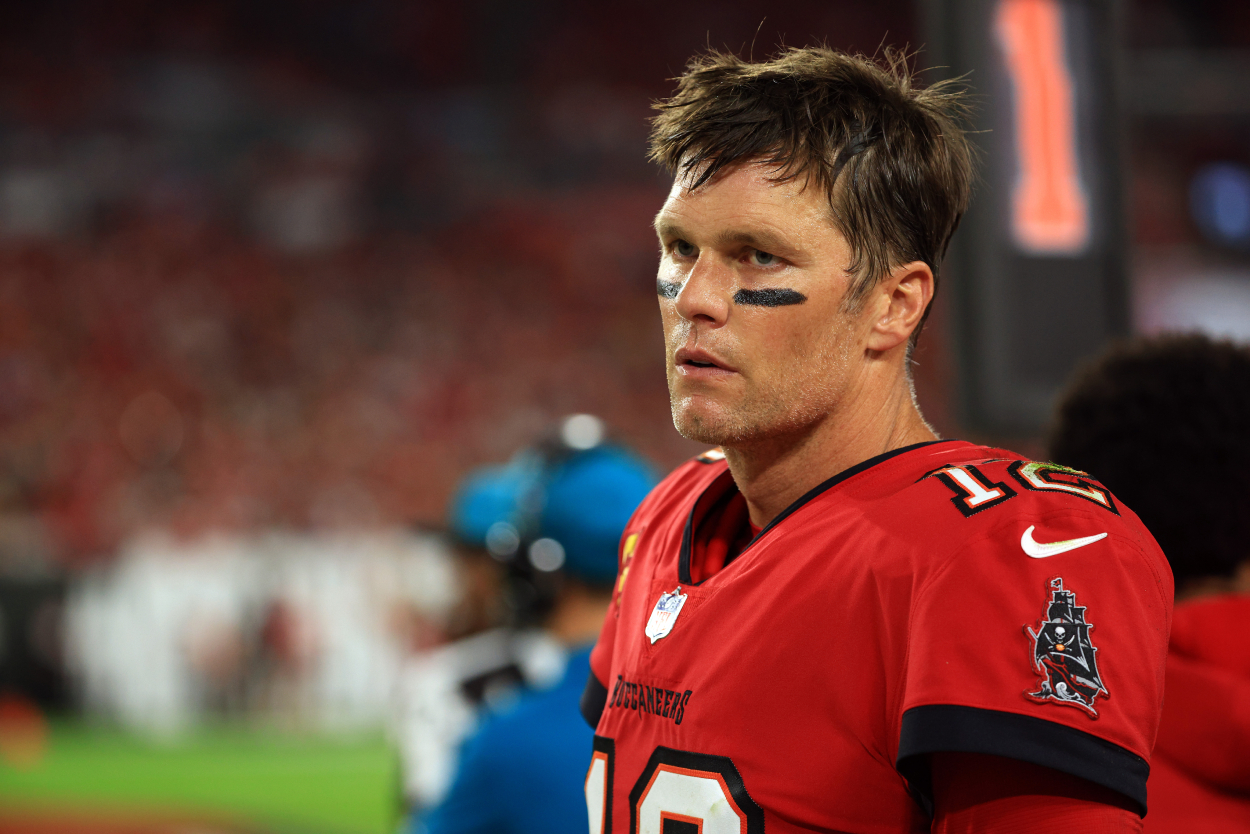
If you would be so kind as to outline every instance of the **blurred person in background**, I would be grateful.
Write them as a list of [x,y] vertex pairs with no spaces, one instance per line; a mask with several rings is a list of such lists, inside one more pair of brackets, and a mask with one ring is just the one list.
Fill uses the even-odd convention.
[[450,504],[447,532],[460,597],[442,626],[441,644],[419,653],[406,663],[400,682],[397,723],[406,802],[411,809],[427,809],[441,801],[450,786],[457,762],[457,751],[482,710],[511,698],[518,687],[548,685],[558,678],[564,663],[563,648],[539,629],[528,627],[533,615],[514,606],[518,594],[509,590],[508,560],[519,541],[511,524],[515,511],[516,493],[525,480],[522,466],[485,467],[462,480]]
[[481,550],[506,568],[505,587],[511,621],[522,629],[534,624],[565,653],[553,675],[550,661],[537,663],[518,650],[513,681],[524,681],[528,687],[512,700],[504,695],[509,678],[505,653],[494,653],[494,668],[481,674],[493,677],[482,687],[485,716],[460,752],[454,779],[440,804],[414,815],[414,830],[423,834],[451,834],[455,832],[585,832],[586,823],[583,782],[593,734],[578,714],[577,704],[589,669],[589,654],[611,598],[621,534],[632,512],[657,480],[651,468],[629,450],[602,442],[602,424],[585,414],[566,419],[558,439],[523,451],[505,466],[487,467],[466,477],[453,502],[450,524],[461,542],[481,542]]
[[1049,452],[1054,461],[1092,473],[1137,512],[1167,554],[1176,582],[1176,604],[1166,669],[1165,702],[1148,785],[1151,804],[1144,831],[1156,834],[1220,834],[1250,831],[1250,479],[1250,347],[1195,335],[1139,339],[1115,348],[1080,372],[1060,402]]

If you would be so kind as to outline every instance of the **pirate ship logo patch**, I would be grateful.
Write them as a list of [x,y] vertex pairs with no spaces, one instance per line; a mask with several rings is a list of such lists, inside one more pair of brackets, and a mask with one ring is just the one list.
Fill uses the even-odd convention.
[[1075,593],[1064,589],[1062,578],[1055,578],[1049,581],[1050,597],[1036,631],[1026,625],[1026,630],[1033,641],[1033,666],[1039,677],[1038,690],[1025,693],[1028,698],[1080,707],[1096,718],[1095,699],[1109,696],[1098,671],[1095,657],[1097,650],[1090,641],[1089,633],[1093,626],[1085,621],[1086,608],[1077,606]]

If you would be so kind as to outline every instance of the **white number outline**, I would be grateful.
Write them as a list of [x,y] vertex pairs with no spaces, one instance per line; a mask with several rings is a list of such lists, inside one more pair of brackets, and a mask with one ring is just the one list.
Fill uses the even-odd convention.
[[[657,745],[630,792],[630,834],[638,834],[641,824],[639,812],[661,775],[667,774],[715,783],[720,796],[740,822],[736,830],[741,834],[764,834],[764,812],[750,796],[736,767],[728,757],[694,753]],[[591,834],[611,834],[613,781],[615,752],[613,739],[595,735],[591,762],[586,776],[586,792]],[[660,808],[657,832],[662,833],[665,821],[670,820],[694,824],[703,832],[707,819]],[[601,831],[596,832],[596,818],[602,822]]]
[[[596,734],[593,739],[593,755],[586,775],[585,790],[587,803],[590,834],[612,834],[612,794],[614,771],[614,740]],[[602,782],[592,786],[592,779],[600,762],[602,762]],[[591,791],[598,787],[597,798]],[[596,816],[599,823],[596,827]]]
[[[1008,467],[1008,471],[1017,481],[1030,490],[1064,492],[1081,498],[1120,515],[1109,490],[1093,481],[1087,473],[1057,464],[1032,461],[1015,461]],[[1060,481],[1054,480],[1056,476],[1067,476],[1073,481]]]
[[1005,482],[993,482],[973,464],[943,466],[925,477],[936,477],[956,494],[951,500],[955,507],[966,517],[998,505],[1015,496],[1018,493]]

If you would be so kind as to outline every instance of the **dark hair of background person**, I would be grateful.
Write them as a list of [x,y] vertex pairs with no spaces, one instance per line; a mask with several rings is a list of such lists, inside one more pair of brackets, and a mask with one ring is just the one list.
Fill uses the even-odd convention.
[[787,49],[769,62],[754,63],[714,50],[691,60],[672,97],[655,105],[659,113],[652,121],[650,157],[676,175],[695,174],[694,189],[736,164],[756,160],[774,168],[777,183],[802,178],[827,192],[835,225],[852,247],[852,284],[846,299],[852,309],[893,266],[923,260],[938,275],[939,265],[970,197],[973,156],[960,124],[966,110],[964,93],[950,81],[917,89],[904,52],[886,49],[883,63],[821,47]]
[[1132,340],[1083,368],[1062,398],[1048,445],[1053,461],[1091,473],[1140,517],[1161,546],[1172,567],[1179,593],[1190,579],[1231,576],[1250,555],[1250,367],[1250,348],[1194,334]]

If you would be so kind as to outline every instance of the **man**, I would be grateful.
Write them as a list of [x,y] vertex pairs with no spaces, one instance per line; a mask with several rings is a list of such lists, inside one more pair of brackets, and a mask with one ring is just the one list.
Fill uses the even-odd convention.
[[[414,830],[423,834],[579,834],[586,829],[580,780],[592,734],[577,714],[576,703],[589,670],[589,650],[608,606],[615,576],[617,545],[625,522],[656,481],[649,466],[621,447],[586,443],[584,435],[575,448],[566,444],[519,455],[509,466],[484,469],[469,479],[457,500],[452,522],[459,531],[481,531],[485,544],[498,556],[512,559],[514,575],[528,575],[522,587],[539,590],[526,604],[537,604],[544,632],[567,651],[567,665],[549,686],[536,688],[488,715],[463,748],[454,779],[443,801],[419,817]],[[585,415],[579,415],[564,424],[585,427]]]
[[1151,834],[1250,832],[1250,480],[1250,348],[1195,335],[1139,339],[1117,347],[1083,370],[1063,397],[1050,443],[1053,460],[1092,471],[1134,506],[1165,549],[1175,577],[1178,599],[1166,669],[1166,699],[1149,784],[1152,808],[1144,829]]
[[1086,832],[1139,831],[1150,755],[1158,720],[1173,585],[1163,554],[1131,512],[1085,473],[1023,460],[1011,452],[938,439],[914,405],[907,358],[935,292],[937,268],[969,195],[969,150],[956,122],[959,98],[944,87],[915,90],[900,56],[887,65],[811,47],[755,64],[715,52],[693,62],[653,123],[652,156],[674,172],[675,182],[655,222],[661,249],[658,285],[674,423],[684,436],[721,447],[679,468],[651,493],[625,529],[616,594],[594,651],[582,708],[597,733],[585,785],[592,832],[784,832],[1051,831],[1066,822]]

